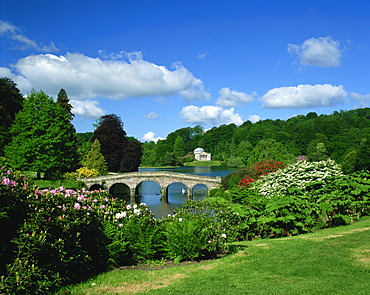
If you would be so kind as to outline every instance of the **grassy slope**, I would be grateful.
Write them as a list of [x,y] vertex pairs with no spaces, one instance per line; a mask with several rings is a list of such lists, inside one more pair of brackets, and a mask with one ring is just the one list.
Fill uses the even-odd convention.
[[67,293],[72,294],[203,294],[316,294],[370,294],[370,217],[366,217],[356,223],[348,226],[323,230],[310,234],[288,238],[242,242],[246,248],[238,253],[216,260],[189,266],[181,266],[153,271],[129,270],[117,270],[103,274],[83,284],[75,286]]

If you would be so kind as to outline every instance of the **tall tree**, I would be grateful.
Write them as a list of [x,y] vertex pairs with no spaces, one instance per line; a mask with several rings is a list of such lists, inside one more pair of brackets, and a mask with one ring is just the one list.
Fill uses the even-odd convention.
[[68,115],[70,121],[74,118],[74,114],[72,112],[72,108],[73,108],[71,104],[67,94],[65,90],[62,87],[59,92],[57,98],[57,103],[65,110]]
[[143,154],[141,143],[139,142],[135,139],[136,140],[129,141],[125,146],[123,150],[123,155],[121,159],[120,166],[120,171],[123,172],[129,172],[138,171],[138,167],[140,166],[141,162],[141,158]]
[[9,143],[10,139],[9,129],[13,122],[17,113],[21,110],[24,98],[17,87],[17,84],[10,79],[6,77],[0,79],[0,156],[3,155],[3,151],[5,146]]
[[50,97],[42,91],[38,92],[32,90],[30,94],[24,102],[22,111],[18,112],[15,118],[14,123],[10,129],[12,139],[5,149],[5,155],[16,168],[24,170],[37,171],[39,177],[41,172],[45,172],[46,177],[58,176],[58,174],[75,169],[78,159],[76,148],[76,139],[74,126],[69,123],[69,119],[65,111]]
[[108,170],[111,172],[120,172],[120,164],[123,154],[123,150],[128,141],[126,137],[126,133],[123,128],[123,123],[120,117],[114,114],[110,114],[101,117],[97,123],[97,127],[90,141],[94,142],[97,138],[101,145],[101,151],[108,164]]
[[84,161],[84,166],[90,169],[96,169],[99,173],[99,175],[106,175],[108,172],[108,168],[107,163],[104,157],[101,152],[101,147],[100,143],[98,139],[94,139],[96,140],[92,143],[91,148],[86,157]]
[[173,150],[179,157],[183,157],[185,154],[185,143],[182,137],[178,136],[177,137],[174,143]]

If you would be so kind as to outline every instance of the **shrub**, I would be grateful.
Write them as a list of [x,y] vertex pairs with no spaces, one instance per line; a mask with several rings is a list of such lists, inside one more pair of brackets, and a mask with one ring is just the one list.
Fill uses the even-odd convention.
[[315,162],[300,161],[285,168],[264,176],[255,182],[253,187],[257,188],[260,194],[270,199],[273,196],[280,196],[287,195],[292,187],[293,188],[305,191],[308,186],[314,182],[321,183],[325,183],[325,180],[335,176],[343,175],[340,166],[330,159],[325,161]]
[[64,176],[65,179],[70,180],[75,180],[79,178],[90,178],[97,177],[99,176],[99,172],[95,169],[94,168],[90,169],[86,167],[82,167],[73,172],[65,173]]
[[159,221],[155,219],[153,214],[144,203],[141,204],[127,205],[120,209],[122,211],[117,212],[113,221],[105,222],[105,234],[110,240],[108,247],[110,255],[110,262],[115,266],[136,264],[142,262],[153,259],[158,257],[161,243],[163,240],[159,225],[158,226]]
[[26,201],[28,197],[33,191],[32,183],[23,175],[18,172],[13,171],[12,167],[6,162],[5,158],[0,158],[0,227],[1,231],[0,246],[0,276],[6,274],[6,264],[11,262],[14,258],[15,245],[10,242],[17,236],[18,228],[23,222],[26,217],[29,210]]
[[103,191],[90,192],[85,189],[76,191],[62,187],[58,188],[40,191],[36,190],[28,196],[26,202],[30,210],[26,219],[18,230],[18,235],[13,241],[17,248],[17,255],[12,264],[8,264],[8,274],[2,279],[5,293],[30,294],[40,294],[49,293],[63,284],[78,282],[106,269],[108,265],[108,253],[106,249],[107,240],[103,233],[102,220],[112,220],[115,213],[122,208],[122,202],[112,199]]

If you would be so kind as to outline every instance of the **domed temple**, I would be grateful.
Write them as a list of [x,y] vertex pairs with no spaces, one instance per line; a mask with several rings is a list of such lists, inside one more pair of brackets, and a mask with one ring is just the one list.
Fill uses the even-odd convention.
[[211,153],[206,153],[203,148],[196,148],[194,151],[194,155],[196,160],[201,161],[211,161]]

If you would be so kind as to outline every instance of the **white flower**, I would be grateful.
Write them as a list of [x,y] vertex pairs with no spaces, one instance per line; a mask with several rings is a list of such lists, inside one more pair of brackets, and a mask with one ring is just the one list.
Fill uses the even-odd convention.
[[221,233],[221,237],[226,238],[226,234],[224,232],[222,235]]
[[181,218],[179,218],[179,222],[182,222],[184,220]]

